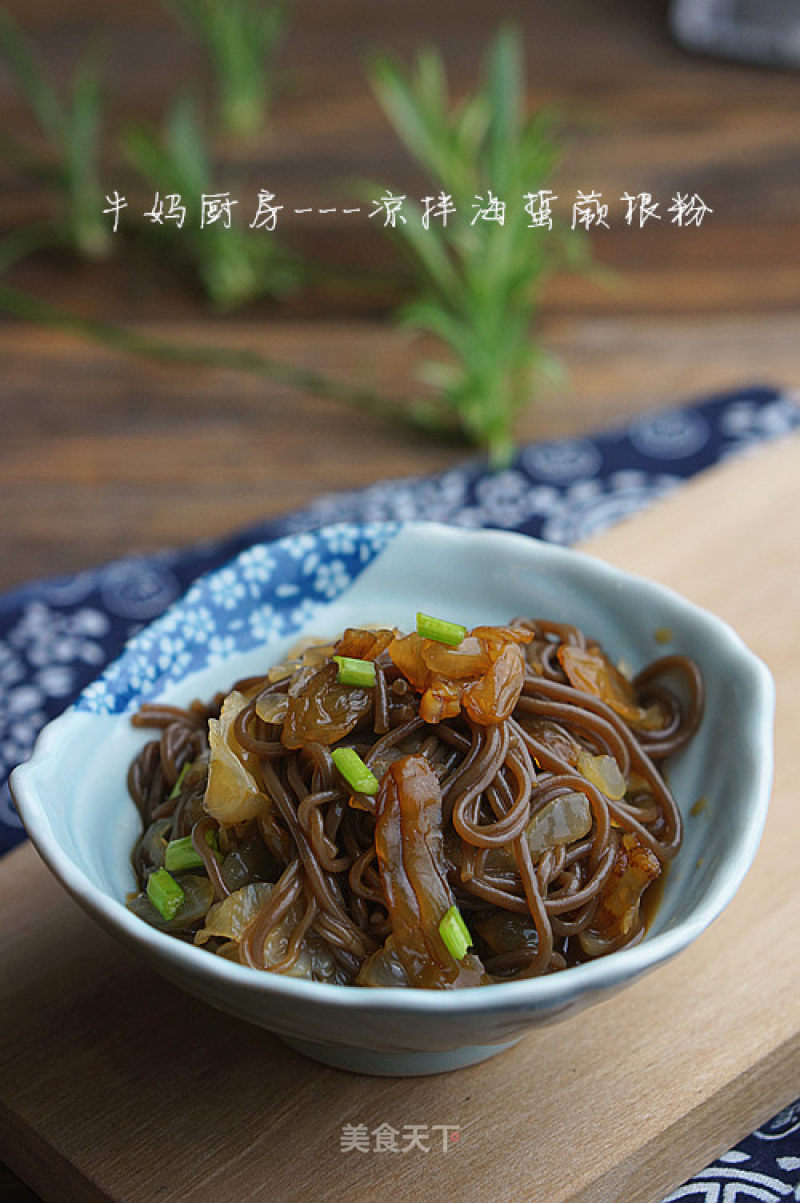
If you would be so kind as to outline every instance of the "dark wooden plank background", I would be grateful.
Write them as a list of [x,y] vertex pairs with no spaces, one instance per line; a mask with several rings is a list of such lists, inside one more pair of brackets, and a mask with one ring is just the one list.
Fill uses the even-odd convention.
[[[587,431],[639,410],[750,381],[796,384],[800,362],[796,307],[800,285],[800,117],[797,75],[690,56],[670,42],[663,4],[654,0],[573,0],[558,6],[538,0],[492,6],[412,1],[399,6],[342,0],[324,5],[299,2],[282,62],[285,80],[271,131],[253,156],[254,174],[292,207],[340,204],[342,181],[365,174],[418,196],[424,183],[397,143],[365,84],[361,64],[368,49],[380,45],[408,56],[422,39],[443,46],[457,89],[471,84],[484,46],[501,15],[515,18],[525,33],[532,105],[555,102],[569,113],[573,136],[556,188],[570,204],[577,188],[597,188],[609,199],[644,190],[667,202],[676,191],[698,192],[715,211],[698,230],[651,222],[640,230],[618,221],[592,238],[596,257],[618,274],[612,290],[576,277],[558,278],[547,291],[540,327],[542,339],[565,361],[571,376],[565,389],[547,389],[520,424],[523,438]],[[10,320],[0,323],[2,434],[0,441],[0,585],[101,562],[114,555],[192,540],[301,504],[315,493],[402,473],[434,471],[463,457],[465,448],[443,444],[270,383],[228,371],[156,365]],[[14,268],[7,281],[89,316],[104,316],[176,338],[250,347],[402,394],[414,391],[413,346],[385,320],[403,282],[392,250],[367,218],[304,216],[285,223],[286,236],[297,249],[327,263],[382,272],[378,287],[343,281],[284,304],[258,303],[233,317],[210,316],[190,283],[118,239],[112,260],[98,267],[43,253]],[[200,70],[198,52],[153,2],[11,0],[8,7],[34,38],[62,84],[88,39],[99,32],[106,46],[110,126],[134,113],[158,117],[175,80]],[[0,170],[0,231],[46,213],[48,197],[4,166]],[[30,130],[28,116],[0,76],[0,122],[21,134]],[[125,175],[121,165],[109,167],[108,191]]]
[[[671,42],[663,0],[519,0],[498,5],[412,0],[396,5],[358,0],[298,1],[281,65],[285,77],[271,129],[251,155],[252,177],[291,207],[342,204],[344,180],[366,175],[418,197],[425,183],[394,138],[365,83],[361,65],[368,50],[379,46],[408,56],[422,40],[443,48],[458,91],[471,84],[484,46],[500,18],[514,18],[524,30],[532,105],[555,102],[567,112],[572,139],[555,188],[569,203],[578,188],[601,190],[617,215],[611,230],[591,236],[596,258],[617,273],[612,289],[580,278],[560,277],[547,289],[539,329],[544,343],[562,358],[571,374],[565,387],[545,390],[520,425],[523,439],[587,432],[644,409],[755,381],[795,387],[800,376],[797,306],[800,287],[800,112],[797,74],[690,56]],[[360,485],[388,476],[436,471],[461,459],[465,450],[234,371],[158,365],[0,316],[0,589],[50,573],[76,570],[124,553],[193,541],[302,504],[320,491]],[[93,266],[44,252],[9,271],[5,281],[89,317],[102,317],[175,339],[246,347],[404,395],[414,390],[414,346],[386,320],[403,289],[403,273],[391,249],[368,220],[306,215],[284,223],[285,236],[297,250],[327,265],[377,274],[371,281],[340,278],[281,305],[259,302],[232,317],[211,316],[191,283],[119,239],[109,262]],[[132,116],[158,117],[175,83],[202,70],[198,52],[153,1],[9,0],[6,6],[36,40],[58,84],[64,84],[88,38],[103,40],[111,127]],[[699,230],[652,222],[640,230],[623,225],[618,197],[647,190],[666,207],[675,192],[698,192],[715,211]],[[47,193],[0,160],[0,236],[51,211]],[[29,117],[0,72],[0,130],[31,135]],[[108,191],[127,178],[109,137]],[[0,1180],[0,1199],[28,1200],[28,1192]]]

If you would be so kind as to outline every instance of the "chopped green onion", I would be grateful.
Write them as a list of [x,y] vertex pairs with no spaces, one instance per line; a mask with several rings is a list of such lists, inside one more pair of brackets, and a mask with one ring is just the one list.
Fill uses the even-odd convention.
[[459,646],[466,636],[466,627],[419,612],[418,611],[416,628],[418,634],[423,637],[455,647]]
[[159,868],[149,876],[147,884],[147,895],[150,900],[163,919],[169,921],[175,917],[185,899],[185,892],[165,868]]
[[176,797],[179,793],[185,777],[188,771],[191,766],[191,762],[187,761],[181,768],[178,776],[169,797],[170,799]]
[[[194,847],[191,836],[187,836],[170,841],[165,848],[164,866],[168,871],[178,872],[194,868],[203,867],[204,862]],[[219,854],[216,846],[217,832],[209,829],[206,833],[206,840],[219,859]]]
[[357,792],[370,795],[378,794],[379,786],[378,780],[354,749],[344,747],[335,749],[332,753],[332,759],[337,769],[351,787]]
[[448,950],[456,960],[461,960],[465,955],[472,942],[471,935],[457,906],[453,905],[447,911],[439,924],[439,932]]
[[375,685],[376,681],[375,667],[373,661],[334,655],[333,659],[339,666],[337,681],[341,684],[369,688]]

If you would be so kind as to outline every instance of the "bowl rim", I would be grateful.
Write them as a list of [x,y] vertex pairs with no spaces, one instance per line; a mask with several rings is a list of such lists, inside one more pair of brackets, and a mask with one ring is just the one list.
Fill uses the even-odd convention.
[[[472,529],[418,521],[382,523],[336,523],[319,528],[318,533],[381,527],[462,545],[495,542],[541,563],[577,565],[593,579],[647,590],[688,621],[705,623],[736,668],[746,675],[751,696],[753,722],[747,727],[752,743],[761,751],[751,784],[752,803],[742,827],[739,842],[725,861],[723,870],[689,915],[677,927],[653,935],[634,946],[551,975],[452,990],[353,986],[310,981],[257,970],[221,958],[149,926],[94,883],[52,837],[36,782],[39,766],[50,759],[75,720],[88,714],[72,706],[41,729],[29,760],[14,769],[8,785],[30,839],[45,864],[83,909],[130,945],[143,945],[155,956],[162,971],[171,963],[194,979],[203,978],[253,993],[345,1010],[367,1006],[394,1013],[461,1014],[478,1009],[484,1011],[546,1009],[594,991],[603,991],[666,961],[694,941],[728,906],[753,862],[766,818],[772,781],[772,738],[775,690],[771,672],[726,621],[657,581],[619,568],[587,552],[550,543],[522,533],[486,528]],[[113,716],[117,722],[129,722],[129,710]],[[239,556],[206,575],[210,576],[235,564]],[[169,607],[169,611],[181,607],[185,594]],[[273,541],[263,541],[265,546],[296,537],[292,535]],[[380,553],[379,558],[391,551],[392,538]],[[225,660],[216,667],[223,673]]]

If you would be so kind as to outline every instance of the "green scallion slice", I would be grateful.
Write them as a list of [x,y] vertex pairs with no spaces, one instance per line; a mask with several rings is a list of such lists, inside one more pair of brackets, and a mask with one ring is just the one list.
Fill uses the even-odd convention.
[[169,921],[175,917],[185,899],[185,892],[165,868],[159,868],[149,876],[147,884],[147,895],[150,900],[163,919]]
[[337,769],[355,792],[371,795],[377,794],[379,789],[379,781],[354,749],[344,747],[335,749],[332,753],[332,759]]
[[187,761],[181,768],[178,776],[169,796],[170,799],[176,797],[179,793],[186,775],[192,763]]
[[468,949],[472,943],[471,935],[457,906],[453,905],[447,911],[439,924],[439,932],[448,950],[456,960],[461,960],[466,954]]
[[466,627],[419,612],[417,616],[416,630],[420,636],[455,647],[459,646],[466,636]]
[[[178,872],[190,869],[202,867],[204,862],[194,847],[191,836],[187,836],[170,841],[165,848],[164,867],[171,872]],[[215,853],[217,859],[221,859],[216,847],[217,835],[216,831],[208,830],[206,834],[206,841]]]
[[339,665],[337,680],[339,684],[356,686],[367,688],[374,686],[376,682],[375,667],[372,661],[335,655],[332,659]]

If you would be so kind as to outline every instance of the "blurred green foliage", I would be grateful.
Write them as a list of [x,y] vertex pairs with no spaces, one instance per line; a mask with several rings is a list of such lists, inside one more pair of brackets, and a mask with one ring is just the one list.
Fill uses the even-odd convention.
[[[38,245],[64,245],[89,258],[101,258],[111,250],[107,220],[103,217],[100,172],[103,102],[97,50],[91,47],[74,70],[66,96],[60,96],[50,81],[48,70],[31,43],[4,9],[0,9],[0,58],[31,114],[46,150],[45,158],[32,159],[30,152],[18,139],[5,135],[10,157],[51,186],[60,198],[60,210],[57,216],[29,231],[20,231],[14,247],[14,254]],[[4,258],[12,249],[6,248]]]
[[[582,234],[551,227],[542,217],[563,142],[553,113],[528,114],[520,32],[504,26],[488,46],[476,88],[453,100],[441,54],[433,48],[421,49],[410,69],[384,54],[373,57],[366,68],[374,92],[396,133],[432,185],[423,207],[402,197],[406,216],[384,226],[402,254],[411,279],[411,299],[397,311],[396,321],[434,341],[435,352],[421,358],[419,369],[425,395],[399,404],[314,374],[312,390],[435,430],[456,434],[487,450],[493,466],[507,463],[512,453],[515,422],[545,376],[557,377],[559,367],[537,342],[535,328],[545,284],[563,266],[585,270],[589,260]],[[276,74],[276,55],[288,20],[285,5],[254,0],[163,0],[164,6],[199,39],[216,82],[216,106],[202,106],[182,88],[173,98],[161,126],[139,122],[111,131],[105,162],[118,162],[118,150],[154,198],[152,211],[143,214],[138,229],[160,252],[189,264],[213,308],[230,312],[259,297],[281,298],[302,283],[326,274],[321,266],[299,262],[273,230],[250,228],[241,212],[233,220],[197,221],[199,199],[226,196],[216,180],[224,137],[227,176],[242,174],[241,140],[258,138],[266,127]],[[112,220],[106,215],[100,179],[103,98],[96,51],[89,51],[75,69],[64,97],[53,87],[45,64],[11,18],[0,7],[0,57],[35,120],[39,157],[14,142],[18,162],[46,177],[61,198],[60,213],[50,221],[16,229],[0,243],[0,270],[37,247],[63,244],[84,257],[100,257],[110,251]],[[303,376],[266,360],[241,358],[241,366],[299,382]],[[165,215],[172,200],[196,206],[179,229]],[[18,293],[3,291],[4,305],[26,310]],[[108,331],[108,342],[127,345],[120,332]],[[69,315],[50,313],[50,320],[69,324]],[[374,201],[385,183],[368,187]],[[240,140],[231,156],[229,136]]]
[[276,60],[288,22],[288,11],[282,3],[265,3],[261,0],[162,0],[165,8],[178,18],[200,43],[213,72],[217,93],[219,130],[236,138],[254,139],[262,133],[266,125],[274,88]]
[[[434,48],[421,50],[411,71],[386,55],[373,59],[368,69],[372,87],[401,141],[432,181],[437,195],[428,198],[428,214],[416,207],[412,217],[385,229],[402,251],[413,275],[414,299],[397,313],[400,322],[434,337],[449,354],[420,363],[422,378],[433,387],[433,399],[416,407],[418,421],[435,427],[457,423],[469,440],[486,447],[495,466],[509,461],[515,419],[531,401],[541,377],[558,375],[559,367],[536,342],[533,331],[545,282],[560,267],[587,267],[586,245],[578,233],[534,225],[534,215],[541,212],[541,191],[547,195],[560,150],[554,114],[526,115],[525,74],[519,32],[508,26],[499,31],[486,53],[479,85],[456,103],[450,97],[443,58]],[[456,211],[450,216],[444,211],[449,203]]]
[[[233,311],[260,296],[280,296],[293,289],[300,279],[300,266],[273,233],[259,234],[241,226],[240,218],[226,222],[224,216],[202,227],[194,221],[187,222],[177,237],[171,220],[152,221],[146,228],[148,232],[162,236],[165,245],[191,264],[210,302],[219,311]],[[196,104],[187,94],[177,96],[161,132],[143,124],[130,126],[122,133],[123,146],[130,162],[155,191],[157,202],[164,206],[168,196],[194,200],[215,194],[211,155]]]

